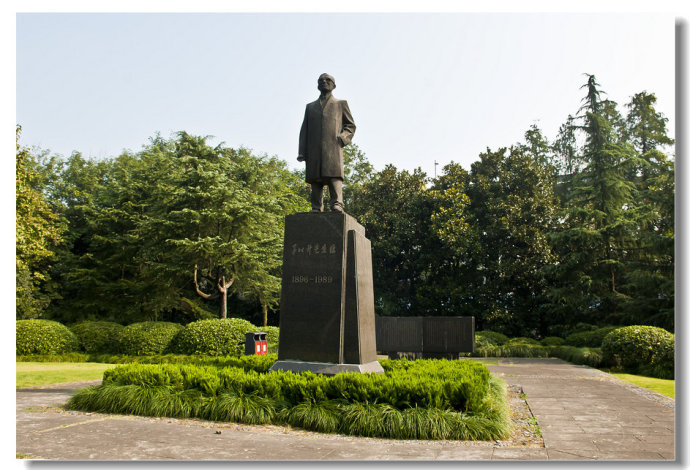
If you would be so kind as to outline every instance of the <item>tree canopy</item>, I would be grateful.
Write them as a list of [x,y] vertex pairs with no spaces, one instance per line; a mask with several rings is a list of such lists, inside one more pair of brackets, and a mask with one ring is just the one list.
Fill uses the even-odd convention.
[[[401,170],[390,164],[376,172],[362,149],[352,144],[345,148],[344,208],[364,225],[372,246],[376,314],[383,315],[474,315],[477,327],[517,335],[545,336],[579,322],[606,325],[647,324],[674,329],[674,159],[665,117],[656,110],[656,96],[646,91],[635,94],[622,109],[608,98],[594,75],[587,75],[580,110],[571,110],[552,141],[535,124],[526,130],[523,141],[481,153],[469,169],[451,161],[435,179],[420,170]],[[211,138],[180,132],[167,139],[156,134],[140,151],[102,160],[87,159],[77,152],[65,159],[20,148],[17,129],[17,318],[47,317],[69,322],[88,318],[128,323],[153,319],[184,322],[216,316],[240,316],[259,324],[278,323],[284,216],[309,209],[309,191],[300,171],[289,171],[283,160],[210,143]]]

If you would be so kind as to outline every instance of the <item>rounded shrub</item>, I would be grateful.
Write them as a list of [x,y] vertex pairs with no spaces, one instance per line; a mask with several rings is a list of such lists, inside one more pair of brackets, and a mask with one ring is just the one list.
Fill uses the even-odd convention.
[[64,325],[55,321],[35,319],[37,320],[20,320],[16,321],[16,355],[47,354],[59,354],[69,352],[77,351],[78,347],[78,337]]
[[477,343],[486,344],[496,346],[505,344],[508,340],[507,336],[501,333],[486,330],[484,331],[477,331],[475,334],[475,339]]
[[246,320],[237,318],[229,318],[227,319],[215,319],[201,320],[187,324],[179,333],[171,346],[173,351],[180,354],[200,354],[213,356],[240,355],[244,352],[245,333],[255,331],[264,331]]
[[117,340],[119,344],[120,352],[129,355],[151,355],[162,354],[169,351],[169,347],[172,340],[183,327],[177,323],[148,321],[144,322],[134,323],[123,328],[117,336]]
[[608,326],[589,331],[583,331],[570,334],[565,339],[565,344],[577,347],[601,347],[604,338],[608,333],[620,327],[614,326]]
[[644,366],[640,368],[640,371],[647,375],[663,379],[674,379],[675,346],[674,335],[669,336],[671,337],[664,337],[656,348],[649,366]]
[[551,336],[543,338],[539,343],[543,346],[560,346],[564,344],[565,342],[566,341],[562,338],[557,336]]
[[511,338],[504,343],[504,345],[508,346],[519,345],[534,345],[539,346],[540,342],[532,338],[524,337],[514,337],[516,338]]
[[604,339],[602,343],[602,351],[605,361],[632,371],[646,370],[673,371],[674,353],[674,335],[666,330],[657,327],[636,325],[614,329]]
[[70,329],[78,337],[80,349],[87,353],[117,353],[119,350],[118,336],[124,327],[116,322],[102,321],[84,321],[73,325]]
[[267,338],[268,353],[278,353],[279,337],[279,327],[271,326],[266,326],[264,327],[260,327],[261,331],[267,332],[266,340]]

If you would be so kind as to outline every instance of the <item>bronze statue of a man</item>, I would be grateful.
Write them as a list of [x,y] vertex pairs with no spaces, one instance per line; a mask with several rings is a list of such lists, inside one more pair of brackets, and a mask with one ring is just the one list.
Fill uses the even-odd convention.
[[332,91],[336,87],[334,78],[330,75],[324,73],[318,77],[317,87],[321,94],[317,101],[307,104],[304,119],[300,130],[298,161],[306,161],[306,182],[311,184],[311,212],[323,212],[323,186],[328,184],[332,210],[343,212],[342,186],[344,174],[342,149],[351,142],[356,128],[346,100],[339,100],[332,96]]

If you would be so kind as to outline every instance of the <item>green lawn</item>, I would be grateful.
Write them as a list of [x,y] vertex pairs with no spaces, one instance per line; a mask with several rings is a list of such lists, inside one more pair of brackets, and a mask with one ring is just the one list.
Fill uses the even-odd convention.
[[613,373],[612,375],[629,382],[675,399],[675,380],[660,379],[636,375],[620,373]]
[[116,366],[116,364],[90,363],[59,363],[37,362],[16,362],[16,387],[20,388],[70,382],[87,381],[101,379],[105,370]]

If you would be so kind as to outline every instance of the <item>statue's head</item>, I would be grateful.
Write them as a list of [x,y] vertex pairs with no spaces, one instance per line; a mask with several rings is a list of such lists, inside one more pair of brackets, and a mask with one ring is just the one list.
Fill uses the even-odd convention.
[[327,91],[332,91],[336,86],[334,77],[326,73],[324,73],[319,76],[317,83],[318,90],[322,92]]

